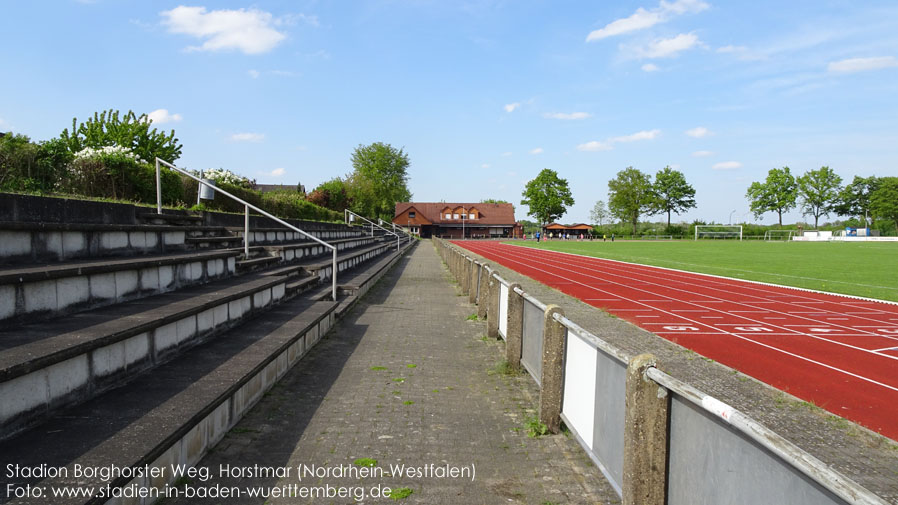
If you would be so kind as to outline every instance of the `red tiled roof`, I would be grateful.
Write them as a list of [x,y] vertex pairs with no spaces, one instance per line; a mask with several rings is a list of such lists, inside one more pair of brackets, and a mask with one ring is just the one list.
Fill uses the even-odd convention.
[[459,219],[445,219],[442,211],[446,208],[453,209],[460,207],[469,210],[474,209],[478,210],[479,218],[475,220],[467,219],[463,221],[466,223],[484,225],[497,225],[514,226],[516,222],[514,215],[514,206],[509,203],[498,204],[490,203],[464,203],[442,202],[396,202],[394,217],[398,216],[411,207],[415,208],[419,214],[435,224],[461,224],[463,220]]

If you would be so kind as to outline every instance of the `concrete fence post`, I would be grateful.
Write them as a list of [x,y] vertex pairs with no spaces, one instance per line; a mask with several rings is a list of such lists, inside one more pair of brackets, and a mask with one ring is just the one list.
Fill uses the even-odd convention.
[[483,266],[478,262],[474,261],[476,262],[472,262],[472,267],[470,272],[469,281],[470,286],[468,296],[469,303],[476,303],[479,286],[479,273]]
[[517,283],[513,283],[509,286],[506,334],[506,360],[514,369],[519,369],[521,365],[523,326],[523,305],[524,301],[523,296],[515,292],[515,288],[519,289],[522,287]]
[[484,265],[482,269],[480,284],[480,292],[477,309],[477,314],[479,319],[483,320],[488,318],[488,313],[491,296],[491,292],[493,288],[492,283],[492,271],[488,266]]
[[486,316],[487,318],[488,336],[497,339],[501,338],[499,334],[499,309],[500,287],[500,283],[496,276],[495,272],[490,274],[488,281],[490,286],[489,295],[487,302],[488,307]]
[[560,323],[554,319],[554,314],[564,315],[563,311],[558,305],[550,305],[545,309],[544,318],[543,346],[539,416],[539,421],[546,425],[550,432],[557,434],[560,430],[560,417],[563,395],[563,363],[564,345],[566,328]]
[[667,390],[645,376],[646,369],[657,366],[656,358],[649,354],[641,354],[631,359],[627,367],[622,498],[623,505],[664,505],[666,497],[667,477],[668,414],[670,398]]
[[473,264],[473,258],[465,256],[464,259],[463,268],[461,274],[461,280],[462,290],[463,294],[468,294],[470,291],[470,272],[472,268]]

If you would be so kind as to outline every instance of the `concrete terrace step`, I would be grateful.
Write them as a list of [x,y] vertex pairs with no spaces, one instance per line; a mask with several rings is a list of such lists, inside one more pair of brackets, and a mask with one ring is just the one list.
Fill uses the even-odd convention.
[[62,406],[78,403],[165,361],[187,348],[226,330],[285,297],[287,277],[252,275],[228,279],[77,314],[66,318],[27,324],[0,331],[0,398],[6,399],[0,407],[0,438],[6,438],[21,429],[40,420]]
[[[0,444],[0,463],[37,467],[41,464],[69,469],[69,477],[49,478],[40,482],[41,486],[106,487],[100,478],[74,478],[73,466],[130,468],[147,465],[168,468],[163,478],[119,478],[111,482],[112,487],[123,487],[135,481],[139,486],[160,488],[174,481],[169,465],[178,464],[194,465],[334,324],[334,303],[295,299],[269,311],[264,319],[245,324],[193,349],[122,387],[108,392],[84,404],[59,413],[42,426]],[[3,471],[1,479],[4,490],[10,482],[25,483],[34,480],[13,478]],[[61,504],[89,502],[83,499],[51,500]],[[11,503],[30,503],[28,498]]]
[[158,214],[154,212],[149,213],[139,213],[137,217],[145,222],[156,223],[194,224],[197,224],[203,222],[203,217],[201,216],[183,213],[166,213]]
[[[327,254],[314,258],[301,259],[289,265],[266,272],[267,275],[289,275],[302,272],[308,275],[315,276],[323,280],[330,278],[333,264],[331,255]],[[338,252],[337,260],[338,272],[342,272],[395,248],[395,244],[380,242],[370,246],[364,246]],[[338,283],[340,279],[338,274]]]
[[264,256],[248,259],[236,261],[236,271],[241,274],[247,273],[267,267],[282,262],[281,258],[272,256]]
[[7,222],[0,222],[0,264],[16,264],[118,256],[128,256],[183,251],[187,249],[194,236],[209,235],[220,235],[228,232],[222,227],[118,224],[62,223]]
[[76,261],[19,268],[0,268],[0,328],[12,322],[41,315],[57,315],[81,309],[106,305],[234,275],[236,258],[241,253],[231,250],[133,257],[122,259]]
[[[308,237],[291,229],[283,227],[277,228],[256,228],[250,227],[251,244],[265,244],[292,241],[311,241]],[[351,229],[343,225],[335,225],[327,223],[321,223],[315,226],[301,227],[304,231],[326,242],[342,239],[361,237],[365,234],[357,230]],[[229,231],[242,239],[244,232],[244,227],[226,227]]]

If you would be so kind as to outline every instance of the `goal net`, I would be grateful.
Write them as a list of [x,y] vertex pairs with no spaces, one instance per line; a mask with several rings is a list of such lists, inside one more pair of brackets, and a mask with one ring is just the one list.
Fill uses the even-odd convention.
[[764,241],[790,241],[795,234],[797,230],[765,230]]
[[695,225],[695,240],[702,239],[731,239],[742,240],[742,225]]

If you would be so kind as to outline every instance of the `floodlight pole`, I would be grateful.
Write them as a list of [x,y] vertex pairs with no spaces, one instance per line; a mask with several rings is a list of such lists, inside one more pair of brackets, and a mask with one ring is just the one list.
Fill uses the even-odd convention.
[[732,225],[732,220],[733,214],[737,211],[735,210],[736,209],[732,210],[729,216],[729,224]]

